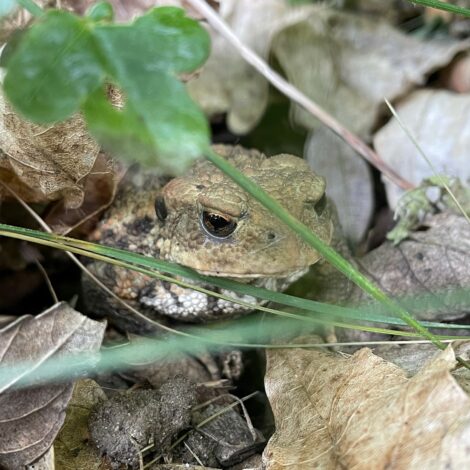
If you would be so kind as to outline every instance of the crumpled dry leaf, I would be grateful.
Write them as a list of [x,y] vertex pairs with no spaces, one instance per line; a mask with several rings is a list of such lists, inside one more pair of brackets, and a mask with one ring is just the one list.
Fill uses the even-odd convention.
[[[349,261],[391,297],[401,301],[413,314],[417,319],[432,321],[445,321],[458,320],[468,316],[470,305],[468,295],[464,294],[470,287],[470,226],[463,217],[454,213],[447,212],[427,216],[420,227],[396,247],[389,240],[363,257],[352,259],[344,249],[344,245],[335,246]],[[374,313],[390,314],[379,303],[371,303],[370,297],[348,278],[325,262],[313,266],[308,275],[310,284],[309,297],[318,301],[354,306],[360,305]],[[339,329],[336,334],[341,341],[366,341],[376,339],[383,339],[384,335],[347,329]],[[452,334],[461,334],[454,329]]]
[[319,350],[284,349],[266,351],[268,362],[265,383],[276,421],[276,430],[263,454],[264,468],[271,470],[286,468],[310,468],[413,469],[468,468],[470,464],[470,453],[466,444],[470,435],[470,399],[448,372],[456,365],[454,351],[450,347],[441,352],[416,375],[410,380],[402,369],[381,359],[365,348],[348,357]]
[[[414,136],[427,157],[433,164],[438,172],[446,175],[459,177],[463,182],[470,181],[470,166],[468,162],[468,150],[470,146],[470,122],[468,118],[470,111],[470,94],[457,94],[440,90],[420,90],[414,92],[396,106],[396,110],[401,120],[406,127]],[[433,175],[433,171],[400,126],[396,119],[392,119],[374,135],[374,145],[377,151],[390,167],[406,176],[407,180],[416,185],[420,184],[422,180]],[[395,208],[398,200],[403,193],[401,189],[385,180],[388,202],[391,207]]]
[[[420,305],[414,312],[417,319],[435,321],[446,321],[458,319],[468,315],[469,303],[468,298],[452,298],[456,290],[470,288],[470,226],[464,217],[450,213],[442,213],[426,217],[420,229],[395,247],[389,241],[359,260],[360,267],[370,278],[375,279],[382,289],[394,297],[411,296],[418,298]],[[357,298],[353,300],[367,300],[367,295],[356,288],[355,293]]]
[[[0,93],[0,150],[0,179],[9,185],[27,202],[43,202],[52,200],[63,199],[66,208],[77,208],[83,203],[85,177],[89,174],[99,153],[99,146],[88,133],[83,119],[78,115],[66,121],[46,127],[37,125],[24,120],[12,110]],[[12,196],[0,186],[0,198]]]
[[332,199],[336,206],[344,235],[354,243],[360,242],[366,234],[374,209],[374,193],[372,177],[368,164],[356,154],[354,150],[327,128],[321,127],[308,137],[305,149],[305,157],[314,171],[323,176],[327,182],[327,196]]
[[[301,22],[285,29],[274,38],[272,51],[291,82],[329,112],[350,130],[365,138],[369,137],[385,98],[392,100],[424,82],[427,75],[450,62],[457,53],[470,48],[470,42],[438,39],[428,39],[421,41],[396,29],[384,21],[331,9],[323,8],[312,13]],[[308,128],[318,127],[318,121],[301,108],[295,106],[295,120]]]
[[94,381],[90,379],[83,379],[76,382],[73,391],[73,395],[67,407],[65,421],[54,443],[55,455],[55,459],[57,470],[65,469],[90,470],[102,470],[102,459],[95,447],[89,444],[88,419],[94,407],[98,404],[103,402],[108,399],[101,387]]
[[31,464],[25,466],[25,470],[58,470],[54,463],[54,450],[52,446],[46,453],[37,460]]
[[[15,390],[13,387],[20,377],[16,377],[0,390],[0,408],[2,412],[0,419],[0,468],[17,469],[37,459],[50,447],[65,418],[65,408],[71,396],[73,385],[69,382],[61,384],[41,385],[32,388]],[[26,316],[20,318],[0,331],[0,357],[2,365],[11,365],[24,361],[32,361],[34,368],[43,363],[50,357],[98,350],[103,339],[105,324],[87,318],[64,303],[60,302],[36,317]]]
[[86,178],[83,186],[84,194],[83,202],[79,208],[75,209],[67,209],[63,200],[58,201],[47,214],[45,221],[51,228],[54,233],[66,235],[73,231],[73,236],[78,237],[88,235],[99,214],[111,204],[114,199],[120,181],[126,170],[106,154],[101,152],[96,160],[94,165],[89,174]]
[[[212,52],[198,77],[188,83],[188,89],[191,95],[209,115],[228,112],[227,123],[233,133],[242,134],[246,133],[256,125],[266,108],[268,97],[268,83],[259,73],[255,71],[221,35],[212,32]],[[219,13],[230,26],[241,41],[266,60],[270,52],[271,42],[276,33],[286,27],[304,18],[307,12],[317,11],[319,7],[313,6],[292,7],[285,0],[221,0]]]
[[[436,347],[430,343],[426,344],[420,343],[402,344],[402,345],[390,343],[377,346],[373,348],[373,353],[405,370],[408,377],[415,375],[421,369],[422,365],[426,363],[436,355]],[[462,367],[451,371],[452,375],[466,393],[470,394],[470,370]],[[467,360],[470,347],[469,341],[456,342],[452,343],[455,354]]]
[[[454,320],[468,315],[468,298],[453,299],[453,295],[457,290],[462,292],[470,287],[470,226],[464,217],[449,212],[425,217],[421,229],[411,234],[409,239],[402,241],[397,247],[387,242],[358,261],[361,267],[369,277],[376,280],[383,289],[395,297],[415,297],[419,302],[419,310],[414,311],[418,319],[434,321]],[[365,299],[366,295],[356,290],[361,299]]]

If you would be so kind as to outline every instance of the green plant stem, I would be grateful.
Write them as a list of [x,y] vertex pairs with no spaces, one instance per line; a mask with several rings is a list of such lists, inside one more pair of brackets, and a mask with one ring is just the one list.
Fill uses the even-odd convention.
[[17,0],[18,5],[19,5],[28,11],[31,15],[35,17],[39,17],[43,15],[44,14],[44,10],[32,0]]
[[[205,154],[206,158],[233,180],[241,187],[298,234],[306,242],[321,254],[325,259],[362,289],[399,317],[423,337],[429,340],[440,349],[445,349],[446,345],[422,325],[400,305],[391,299],[373,282],[357,270],[345,259],[339,255],[336,251],[321,240],[306,226],[294,217],[255,183],[249,179],[240,171],[216,153],[211,149],[207,149]],[[470,364],[458,357],[459,363],[470,369]]]
[[416,4],[430,7],[441,10],[447,11],[452,13],[459,14],[465,16],[470,17],[470,10],[466,8],[454,5],[449,3],[436,0],[408,0],[412,3]]

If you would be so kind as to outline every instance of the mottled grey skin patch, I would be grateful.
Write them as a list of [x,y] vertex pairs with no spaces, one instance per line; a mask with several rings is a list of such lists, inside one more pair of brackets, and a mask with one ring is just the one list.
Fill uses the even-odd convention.
[[[319,254],[308,246],[287,227],[209,162],[202,160],[196,162],[185,175],[171,180],[134,172],[126,181],[115,201],[91,236],[91,240],[185,265],[203,274],[226,277],[274,290],[283,290],[320,259]],[[257,151],[228,146],[214,146],[215,150],[259,185],[294,215],[308,226],[325,242],[330,243],[333,230],[329,209],[324,203],[325,183],[323,179],[312,172],[302,159],[289,155],[280,155],[269,158]],[[154,280],[144,275],[112,266],[104,269],[102,262],[92,262],[89,267],[112,291],[151,318],[157,318],[161,315],[188,322],[203,322],[243,314],[251,309],[171,284]],[[84,278],[85,301],[91,310],[99,315],[117,317],[121,320],[129,315],[115,300],[97,293],[93,283]],[[241,300],[254,306],[258,303],[253,297],[241,296]],[[139,324],[138,320],[126,319],[127,323]],[[220,291],[226,295],[237,297],[233,292]]]

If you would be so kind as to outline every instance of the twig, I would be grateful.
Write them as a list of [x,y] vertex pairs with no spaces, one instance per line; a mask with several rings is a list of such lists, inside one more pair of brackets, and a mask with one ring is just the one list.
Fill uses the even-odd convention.
[[275,87],[293,101],[298,104],[328,127],[381,172],[387,178],[401,188],[406,190],[413,189],[414,185],[400,176],[380,158],[377,153],[355,134],[344,127],[333,117],[314,102],[298,89],[283,78],[280,74],[276,72],[258,55],[241,41],[222,18],[203,0],[186,0],[200,14],[205,17],[211,27],[227,40],[247,62],[251,65]]
[[34,261],[39,270],[43,276],[45,281],[47,285],[54,303],[58,303],[60,301],[59,300],[53,286],[51,281],[45,269],[38,259],[35,259]]

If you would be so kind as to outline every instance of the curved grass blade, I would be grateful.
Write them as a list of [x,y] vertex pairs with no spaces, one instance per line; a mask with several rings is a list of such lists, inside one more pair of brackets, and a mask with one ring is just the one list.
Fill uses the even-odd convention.
[[412,3],[429,7],[461,15],[468,17],[470,17],[470,10],[464,7],[459,6],[446,2],[435,0],[408,0]]
[[[429,340],[437,347],[442,350],[447,347],[433,334],[418,321],[399,304],[390,298],[372,281],[356,269],[333,249],[321,240],[306,226],[294,217],[253,181],[246,177],[243,173],[217,154],[209,147],[204,156],[228,176],[272,213],[299,235],[302,239],[316,250],[331,264],[350,279],[373,298],[380,302],[423,337]],[[457,361],[466,368],[470,369],[470,363],[457,356]]]
[[[31,242],[40,243],[59,249],[67,249],[82,255],[109,262],[118,262],[120,266],[138,271],[142,273],[197,290],[212,296],[218,297],[253,308],[252,305],[207,289],[162,275],[162,272],[213,285],[242,294],[301,310],[302,315],[298,315],[272,308],[260,306],[259,310],[293,318],[300,318],[304,321],[313,321],[307,319],[305,315],[310,314],[315,314],[314,322],[347,328],[342,320],[364,321],[402,326],[407,325],[404,321],[396,317],[373,313],[369,310],[378,307],[369,305],[356,308],[350,308],[327,304],[249,285],[226,279],[209,276],[204,276],[189,268],[175,264],[119,249],[100,245],[80,240],[28,229],[0,224],[0,234],[23,239]],[[464,329],[470,329],[470,325],[452,324],[444,324],[437,322],[421,322],[425,326],[433,328]],[[366,331],[385,332],[389,335],[392,330],[373,330],[367,329]],[[353,324],[349,327],[357,329],[361,325]]]
[[[286,329],[285,321],[270,325],[270,329],[257,327],[253,321],[233,322],[230,328],[216,331],[194,327],[186,329],[194,337],[200,336],[201,341],[188,341],[187,338],[174,336],[159,339],[142,338],[133,343],[103,349],[99,354],[84,354],[69,356],[54,357],[38,367],[32,368],[31,363],[27,361],[0,367],[0,387],[12,378],[20,375],[27,371],[31,371],[15,383],[15,388],[20,388],[41,383],[67,380],[85,372],[102,373],[128,369],[131,364],[145,363],[165,359],[170,355],[184,352],[188,354],[197,354],[213,350],[221,346],[230,345],[235,333],[246,339],[248,345],[254,344],[259,347],[261,342],[269,342],[272,336],[285,337]],[[270,346],[275,348],[312,347],[329,347],[328,344],[315,343],[298,345],[288,344],[279,344]],[[442,336],[438,338],[444,340],[454,338]]]

